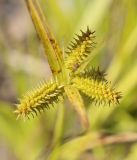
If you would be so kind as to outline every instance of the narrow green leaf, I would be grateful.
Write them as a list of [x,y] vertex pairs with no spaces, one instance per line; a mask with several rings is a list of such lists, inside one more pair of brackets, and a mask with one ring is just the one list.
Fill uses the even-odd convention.
[[81,154],[88,150],[91,150],[96,147],[101,146],[113,144],[116,144],[130,142],[136,142],[137,140],[137,134],[133,132],[129,133],[126,133],[114,135],[107,136],[109,135],[104,136],[103,134],[98,134],[100,133],[94,132],[92,130],[92,134],[91,132],[83,136],[81,136],[72,140],[67,143],[66,143],[60,147],[60,154],[59,159],[62,160],[74,160],[79,159]]
[[109,78],[110,76],[112,80],[115,81],[121,73],[122,68],[126,67],[123,64],[123,62],[125,62],[130,58],[132,57],[132,53],[133,55],[135,48],[136,50],[137,42],[137,23],[134,28],[129,35],[129,36],[126,41],[116,55],[110,65],[108,72]]
[[81,122],[82,123],[84,128],[87,129],[88,129],[89,125],[87,114],[84,106],[83,100],[78,90],[72,86],[66,86],[65,89],[65,91],[67,95],[69,100],[72,104],[77,112],[80,118]]
[[88,134],[84,135],[86,136],[81,136],[70,141],[61,146],[60,155],[60,160],[72,160],[79,159],[79,157],[83,152],[87,150],[95,147],[98,142],[99,136],[99,134],[97,133],[92,133]]
[[52,142],[52,145],[55,146],[59,145],[63,134],[64,126],[64,115],[65,109],[63,103],[59,103],[56,115],[55,123],[54,134]]
[[[108,12],[111,5],[113,1],[114,0],[106,0],[100,1],[102,0],[98,0],[94,1],[89,1],[89,3],[85,11],[85,12],[82,17],[79,23],[78,28],[85,28],[87,24],[91,24],[89,25],[91,26],[97,29],[97,28],[102,21],[107,12]],[[92,19],[91,17],[90,15],[92,15]]]
[[46,21],[46,19],[43,14],[41,9],[37,0],[26,0],[26,3],[28,7],[28,9],[30,13],[32,20],[34,24],[39,37],[44,47],[46,56],[47,56],[48,61],[52,72],[54,76],[58,76],[61,73],[62,69],[62,61],[63,57],[62,56],[62,52],[56,40],[53,35],[50,31]]

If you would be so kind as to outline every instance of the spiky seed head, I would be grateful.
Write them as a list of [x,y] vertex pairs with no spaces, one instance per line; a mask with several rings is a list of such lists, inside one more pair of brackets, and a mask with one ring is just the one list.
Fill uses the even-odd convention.
[[91,98],[95,103],[102,104],[102,103],[105,104],[115,104],[119,103],[119,101],[121,97],[121,93],[114,90],[115,89],[111,87],[110,84],[105,81],[99,81],[96,79],[87,78],[79,77],[75,77],[73,80],[73,85],[82,92]]
[[70,46],[68,47],[67,56],[65,62],[66,68],[73,72],[75,72],[81,65],[86,59],[89,55],[91,51],[92,48],[94,48],[94,44],[95,44],[94,40],[95,36],[94,37],[94,32],[91,32],[87,26],[87,31],[85,32],[81,31],[82,33],[82,35],[77,35],[77,39],[75,38],[74,37],[74,42],[71,42]]
[[55,82],[47,83],[48,82],[44,82],[41,84],[37,86],[39,87],[37,87],[23,96],[21,100],[20,98],[20,102],[17,106],[17,108],[14,112],[18,114],[18,117],[23,117],[23,118],[27,117],[31,114],[32,116],[37,115],[37,113],[42,111],[46,108],[47,108],[51,105],[53,105],[63,98],[64,89],[64,85],[60,86]]
[[106,81],[106,77],[105,79],[106,74],[105,71],[101,71],[99,68],[99,66],[96,70],[93,66],[92,68],[89,68],[77,74],[77,76],[81,77],[86,78],[92,79],[100,81]]

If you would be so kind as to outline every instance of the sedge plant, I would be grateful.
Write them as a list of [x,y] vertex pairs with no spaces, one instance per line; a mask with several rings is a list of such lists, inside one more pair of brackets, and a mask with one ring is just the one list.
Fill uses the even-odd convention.
[[20,100],[15,111],[19,117],[24,119],[27,117],[38,115],[38,113],[54,105],[55,105],[61,101],[62,102],[67,97],[72,104],[79,115],[83,123],[87,125],[87,117],[84,104],[82,99],[81,92],[90,98],[91,102],[97,105],[112,104],[118,104],[121,97],[121,93],[115,90],[108,81],[105,76],[106,76],[105,72],[100,70],[99,68],[96,69],[93,67],[90,68],[82,67],[89,59],[92,55],[92,50],[96,47],[95,38],[95,31],[91,31],[88,26],[85,32],[81,30],[81,34],[78,34],[71,42],[66,51],[64,56],[63,52],[53,34],[49,29],[46,18],[43,15],[41,8],[36,0],[25,0],[30,14],[38,35],[45,50],[45,53],[53,76],[52,80],[48,81],[40,82],[37,87],[35,87],[32,91],[28,91]]

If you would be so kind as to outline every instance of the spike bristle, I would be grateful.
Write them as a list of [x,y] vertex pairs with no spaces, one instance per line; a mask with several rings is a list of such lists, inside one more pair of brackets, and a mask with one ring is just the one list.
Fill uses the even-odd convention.
[[80,77],[92,79],[100,81],[106,81],[105,77],[106,75],[106,73],[105,72],[100,70],[99,67],[96,69],[92,67],[93,68],[86,69],[85,71],[81,72],[78,74],[76,75]]
[[46,108],[47,108],[51,105],[53,105],[63,98],[64,88],[64,86],[57,86],[59,85],[55,82],[50,82],[52,83],[45,83],[41,84],[35,89],[29,92],[25,95],[23,97],[20,101],[20,104],[17,105],[17,110],[14,112],[18,114],[18,117],[24,117],[22,118],[29,117],[30,113],[33,117],[35,113],[36,116],[38,112],[40,112]]
[[91,49],[95,47],[94,44],[96,43],[93,41],[95,37],[94,34],[94,32],[91,32],[87,26],[87,31],[85,32],[81,31],[82,33],[82,35],[77,35],[77,38],[78,39],[74,38],[74,42],[71,42],[70,46],[68,48],[69,50],[67,51],[68,55],[66,59],[66,68],[70,69],[72,72],[76,71],[79,67],[86,59],[88,57],[91,50]]
[[73,85],[82,92],[88,96],[93,100],[93,102],[100,104],[104,103],[105,104],[115,104],[119,103],[119,101],[121,97],[121,93],[114,90],[114,88],[113,88],[105,81],[100,81],[93,79],[89,78],[77,77],[73,79]]

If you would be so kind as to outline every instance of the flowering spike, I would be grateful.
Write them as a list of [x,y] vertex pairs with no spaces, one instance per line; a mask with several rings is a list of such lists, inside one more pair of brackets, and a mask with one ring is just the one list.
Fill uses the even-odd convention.
[[105,77],[106,75],[106,73],[105,72],[100,70],[99,67],[96,69],[92,67],[93,68],[87,69],[84,71],[77,74],[77,76],[81,77],[86,78],[92,79],[100,81],[106,81]]
[[116,91],[105,81],[101,81],[93,78],[92,80],[92,78],[78,77],[78,76],[73,79],[73,85],[78,89],[91,98],[95,103],[102,104],[102,103],[107,104],[118,104],[121,97],[121,93]]
[[28,94],[24,95],[20,102],[17,106],[17,110],[14,112],[18,114],[18,117],[23,117],[24,119],[30,115],[32,115],[34,118],[34,115],[37,115],[37,112],[40,112],[46,108],[47,108],[51,105],[58,102],[62,97],[63,99],[64,87],[65,86],[57,86],[59,85],[55,82],[51,82],[49,83],[45,83],[38,85],[39,86],[35,89],[29,92],[29,96]]
[[93,37],[94,32],[91,32],[87,26],[87,31],[85,32],[81,31],[82,33],[82,35],[78,35],[76,34],[78,39],[74,38],[75,39],[75,43],[74,41],[73,45],[69,45],[72,47],[68,47],[69,49],[69,53],[67,57],[66,58],[66,64],[65,62],[66,68],[68,68],[70,71],[75,72],[86,59],[88,57],[91,50],[94,46],[93,43],[94,45],[93,39],[94,41],[94,35]]
[[[60,77],[53,77],[57,80],[56,81],[55,83],[52,79],[49,83],[41,82],[40,83],[36,88],[31,91],[27,92],[19,101],[20,103],[16,105],[17,107],[16,111],[15,112],[17,115],[17,119],[21,117],[25,120],[26,118],[30,119],[30,116],[34,118],[35,114],[37,117],[38,113],[40,113],[46,109],[44,108],[49,109],[51,105],[52,106],[60,101],[63,97],[64,90],[70,101],[75,107],[76,110],[79,114],[82,120],[83,123],[87,125],[87,120],[85,112],[85,110],[83,107],[83,102],[78,90],[79,90],[88,96],[96,104],[109,104],[107,105],[115,104],[119,104],[119,101],[121,97],[121,93],[116,91],[109,85],[111,84],[107,82],[105,75],[106,76],[105,72],[100,70],[99,68],[95,69],[96,68],[91,68],[86,70],[82,72],[80,67],[87,59],[91,51],[95,46],[96,43],[94,41],[95,36],[94,35],[95,31],[91,32],[88,26],[86,32],[81,31],[81,35],[76,34],[76,38],[72,41],[68,47],[67,56],[65,60],[65,65],[68,70],[61,70],[62,73],[66,75],[60,79],[57,79]],[[64,85],[59,85],[62,81]],[[67,75],[64,71],[69,72]],[[63,68],[64,64],[62,67]]]

